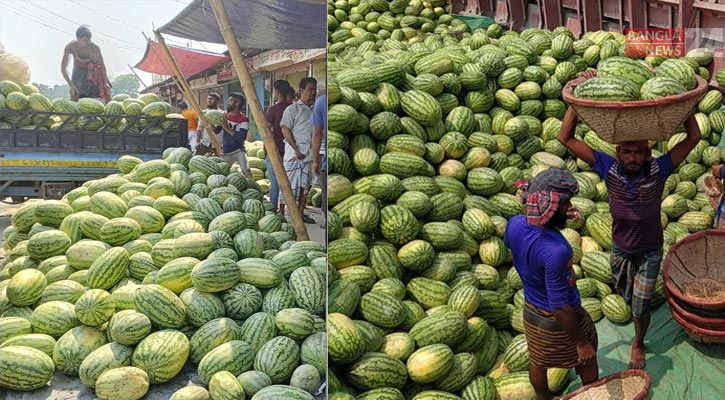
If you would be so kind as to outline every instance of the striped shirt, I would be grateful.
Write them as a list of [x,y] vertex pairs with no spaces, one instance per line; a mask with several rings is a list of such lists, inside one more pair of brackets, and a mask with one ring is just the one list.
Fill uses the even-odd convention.
[[638,253],[663,248],[663,239],[661,217],[661,202],[666,180],[674,168],[671,157],[668,153],[643,165],[642,173],[632,181],[626,175],[621,164],[614,158],[606,154],[595,151],[595,161],[592,167],[605,182],[608,191],[610,210],[613,218],[612,237],[614,245],[627,253]]

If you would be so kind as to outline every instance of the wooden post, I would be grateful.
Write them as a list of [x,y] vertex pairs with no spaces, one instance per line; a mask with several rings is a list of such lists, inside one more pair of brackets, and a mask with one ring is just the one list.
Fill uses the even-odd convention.
[[190,102],[192,107],[199,117],[202,123],[205,127],[208,135],[211,140],[213,146],[220,156],[222,153],[222,149],[214,133],[214,127],[208,123],[198,103],[194,97],[192,92],[172,54],[167,46],[163,37],[158,31],[154,31],[157,40],[163,49],[165,54],[177,77],[178,81]]
[[298,206],[278,152],[274,139],[266,122],[266,118],[257,95],[243,56],[226,11],[222,0],[211,0],[211,4],[218,22],[220,31],[228,48],[237,74],[240,79],[241,85],[250,109],[258,127],[274,171],[287,208],[289,208],[292,221],[298,240],[303,241],[310,240],[303,219],[303,211]]

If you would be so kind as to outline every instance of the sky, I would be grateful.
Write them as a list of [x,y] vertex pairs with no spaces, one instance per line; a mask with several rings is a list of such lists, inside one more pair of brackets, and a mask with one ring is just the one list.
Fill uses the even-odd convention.
[[[141,32],[154,39],[153,30],[172,20],[191,0],[0,0],[0,40],[6,51],[23,56],[29,63],[31,71],[31,81],[48,85],[65,84],[60,68],[64,47],[75,38],[75,30],[82,24],[89,25],[93,34],[92,41],[100,47],[111,81],[115,76],[131,73],[128,65],[135,66],[144,55],[146,41]],[[167,44],[208,50],[214,52],[222,52],[227,49],[224,45],[195,42],[164,35]],[[135,69],[146,86],[151,84],[151,74]],[[68,66],[69,76],[72,71],[72,61]]]

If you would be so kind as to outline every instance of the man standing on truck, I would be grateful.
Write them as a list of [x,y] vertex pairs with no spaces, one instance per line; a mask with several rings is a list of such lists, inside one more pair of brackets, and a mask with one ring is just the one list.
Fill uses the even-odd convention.
[[554,398],[548,387],[547,368],[576,368],[584,386],[598,379],[598,369],[596,354],[598,339],[594,322],[581,305],[581,298],[575,282],[572,248],[560,231],[565,227],[567,218],[578,218],[578,212],[572,208],[570,199],[579,192],[578,183],[571,173],[563,169],[551,168],[540,173],[529,182],[521,181],[515,183],[523,192],[522,200],[526,205],[526,214],[511,217],[506,228],[504,242],[511,250],[515,267],[523,282],[525,298],[524,317],[525,333],[530,359],[529,378],[539,400],[548,400]]
[[[194,150],[196,155],[203,155],[211,152],[216,153],[216,149],[213,149],[211,140],[204,126],[201,122],[200,118],[197,117],[197,127],[198,125],[196,145]],[[207,108],[201,111],[205,115],[210,110],[220,110],[219,104],[222,98],[216,92],[210,92],[206,99],[207,103]]]
[[245,177],[252,179],[251,171],[249,170],[246,155],[246,150],[244,146],[245,141],[251,141],[251,133],[249,133],[249,121],[247,116],[241,111],[246,103],[245,97],[240,93],[231,93],[227,101],[227,111],[225,115],[228,124],[220,126],[224,132],[222,138],[222,147],[223,153],[221,156],[227,163],[231,165],[236,161]]
[[[89,26],[83,25],[76,30],[76,36],[77,40],[73,41],[66,45],[61,64],[61,71],[63,76],[70,88],[70,100],[77,101],[81,98],[99,98],[109,102],[110,98],[110,89],[112,86],[108,79],[105,64],[99,47],[95,44],[91,42],[91,32]],[[67,68],[71,54],[73,57],[73,63],[72,78],[68,76]]]
[[[275,91],[275,98],[276,104],[268,108],[266,115],[267,120],[281,160],[284,160],[284,149],[285,151],[284,137],[280,125],[285,109],[293,102],[294,90],[286,80],[277,80],[274,85]],[[269,156],[265,158],[270,178],[270,182],[269,197],[276,210],[278,209],[279,187],[275,172],[272,167]],[[267,156],[267,150],[265,146],[264,152]]]
[[[644,339],[650,322],[650,306],[663,255],[663,235],[661,219],[661,200],[666,180],[670,174],[687,156],[700,140],[701,136],[694,114],[690,114],[683,123],[688,136],[665,155],[653,159],[647,140],[626,142],[616,146],[616,158],[595,150],[574,137],[577,117],[573,109],[568,108],[558,138],[574,155],[590,165],[606,184],[609,196],[610,211],[613,218],[612,235],[613,245],[610,262],[617,292],[631,305],[635,328],[635,336],[631,351],[630,369],[644,369],[646,362]],[[589,78],[595,76],[596,72],[592,71],[581,75]]]
[[[312,133],[312,125],[310,121],[315,99],[317,83],[316,78],[307,77],[300,80],[300,95],[298,100],[286,108],[280,123],[285,141],[284,166],[290,182],[291,187],[302,213],[305,208],[310,179],[312,159],[311,155]],[[280,212],[284,215],[284,198],[280,195]],[[304,223],[316,223],[313,219],[303,214]]]
[[183,101],[178,101],[177,106],[181,114],[187,119],[188,123],[188,142],[191,150],[193,151],[196,149],[197,143],[198,116],[194,110],[189,109],[187,103]]

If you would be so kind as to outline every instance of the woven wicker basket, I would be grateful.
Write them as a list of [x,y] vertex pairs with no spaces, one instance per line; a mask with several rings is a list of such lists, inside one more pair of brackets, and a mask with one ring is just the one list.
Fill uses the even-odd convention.
[[709,300],[691,298],[685,294],[684,289],[694,281],[705,278],[720,280],[725,279],[725,230],[718,230],[712,229],[691,234],[677,243],[670,248],[663,264],[663,278],[666,290],[669,295],[696,308],[714,311],[725,311],[725,300],[720,298]]
[[621,102],[617,101],[599,101],[574,97],[573,93],[576,86],[587,79],[578,78],[568,82],[562,92],[563,99],[572,107],[581,119],[603,139],[611,143],[622,143],[627,141],[644,140],[668,140],[690,113],[708,89],[708,85],[706,81],[698,76],[696,88],[685,93],[651,100],[645,100]]
[[[613,374],[582,387],[571,393],[557,399],[559,400],[650,400],[650,395],[651,379],[648,373],[643,370],[626,370],[621,372]],[[636,388],[630,380],[637,380],[637,386]]]
[[725,332],[725,318],[713,318],[701,315],[700,313],[694,313],[687,310],[678,303],[673,297],[668,297],[668,305],[672,313],[676,313],[685,321],[699,328]]
[[717,330],[708,329],[697,326],[686,320],[680,313],[675,310],[671,309],[672,316],[678,324],[682,326],[685,331],[693,341],[705,344],[725,344],[725,330],[721,329]]

